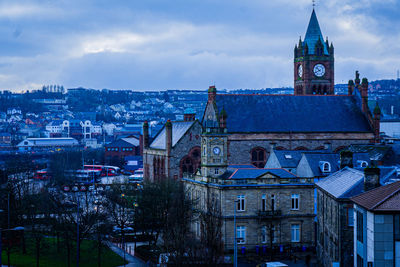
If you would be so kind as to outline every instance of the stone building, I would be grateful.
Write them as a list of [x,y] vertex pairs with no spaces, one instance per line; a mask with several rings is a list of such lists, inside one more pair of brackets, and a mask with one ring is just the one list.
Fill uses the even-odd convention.
[[185,116],[185,121],[167,121],[165,125],[150,143],[149,132],[149,127],[146,121],[143,126],[143,151],[144,173],[144,179],[148,179],[152,181],[156,181],[167,177],[177,179],[182,177],[183,173],[194,173],[200,166],[200,135],[202,131],[202,127],[199,121],[195,119],[194,114],[191,116]]
[[[378,106],[371,112],[368,106],[368,80],[364,78],[361,82],[357,71],[355,81],[349,80],[348,95],[331,95],[331,89],[333,82],[333,47],[329,46],[332,51],[326,60],[332,64],[322,76],[316,76],[307,82],[311,87],[318,82],[317,92],[320,85],[327,86],[328,95],[314,95],[306,90],[306,86],[301,94],[289,95],[231,94],[218,94],[215,86],[210,86],[208,90],[208,99],[201,123],[190,131],[191,135],[199,136],[203,130],[218,125],[223,125],[227,135],[227,153],[229,165],[238,164],[250,164],[260,168],[264,168],[272,148],[279,150],[319,150],[329,147],[334,153],[352,144],[367,144],[379,141],[379,131],[380,111]],[[200,140],[194,140],[191,144],[183,145],[184,149],[172,149],[169,158],[173,157],[169,165],[169,177],[179,177],[188,168],[195,171],[194,167],[187,167],[194,161],[189,151],[195,144],[200,145]],[[321,35],[315,11],[313,11],[305,41],[307,45],[314,43],[317,53],[319,45],[318,39],[308,42],[309,38]],[[300,61],[299,54],[295,54],[295,62],[303,62],[304,66],[309,65],[311,71],[317,64],[325,64],[322,59],[317,61],[314,57],[303,57]],[[157,163],[153,156],[144,159],[145,168],[151,180]],[[146,155],[165,155],[165,145],[155,146],[152,142]],[[165,139],[164,128],[156,139]],[[182,160],[186,155],[189,159],[187,164]],[[326,44],[323,43],[325,54]]]
[[[198,204],[201,212],[207,212],[210,207],[207,203],[213,203],[211,207],[216,208],[222,213],[215,218],[221,218],[222,222],[221,232],[225,250],[229,251],[233,249],[234,239],[234,230],[237,234],[239,246],[255,251],[255,247],[276,248],[281,245],[285,247],[308,247],[313,245],[313,222],[314,218],[313,209],[314,184],[311,179],[300,179],[293,174],[284,169],[265,169],[252,166],[228,166],[228,135],[222,122],[221,127],[217,124],[207,124],[205,132],[201,135],[201,168],[195,175],[185,174],[183,180],[184,184],[190,195]],[[199,237],[204,229],[200,226],[201,222],[196,220],[193,225],[193,230]],[[236,217],[236,230],[234,224],[234,217]]]
[[317,191],[317,240],[316,244],[318,260],[322,266],[333,266],[332,263],[338,263],[342,266],[353,267],[353,260],[354,227],[354,214],[353,203],[351,198],[379,186],[387,183],[391,183],[396,176],[396,167],[367,168],[358,170],[349,167],[345,167],[338,171],[316,183]]

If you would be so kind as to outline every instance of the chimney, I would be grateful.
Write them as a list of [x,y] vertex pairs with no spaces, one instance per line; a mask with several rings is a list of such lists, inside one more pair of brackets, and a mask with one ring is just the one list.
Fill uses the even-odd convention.
[[354,88],[354,84],[353,80],[349,80],[348,85],[348,95],[352,95],[353,93]]
[[215,86],[209,86],[208,93],[208,103],[211,103],[215,101],[216,95],[216,91],[217,91]]
[[372,189],[376,188],[380,186],[380,169],[376,167],[368,167],[364,169],[364,192],[366,192]]
[[143,124],[143,146],[145,149],[149,147],[149,125],[147,121],[146,120]]
[[195,111],[191,108],[187,108],[186,110],[185,108],[184,115],[184,121],[194,121],[195,119]]
[[358,88],[359,88],[360,82],[359,73],[360,72],[356,71],[356,77],[354,81],[355,82],[355,86]]
[[167,120],[166,125],[165,123],[166,143],[166,147],[167,155],[169,155],[171,154],[172,146],[172,124],[170,120]]
[[380,119],[381,111],[378,104],[377,102],[373,112],[374,114],[373,121],[373,125],[375,138],[375,142],[378,143],[379,143],[380,135]]
[[362,105],[362,109],[363,113],[367,113],[368,111],[368,80],[367,78],[363,78],[362,80],[361,89]]
[[340,169],[344,169],[342,168],[347,167],[353,168],[353,152],[349,151],[350,150],[340,151]]

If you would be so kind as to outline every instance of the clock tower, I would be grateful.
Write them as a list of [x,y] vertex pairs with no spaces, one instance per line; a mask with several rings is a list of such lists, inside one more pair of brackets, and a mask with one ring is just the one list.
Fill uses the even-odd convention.
[[320,29],[315,10],[313,9],[305,37],[304,41],[300,39],[294,50],[294,95],[334,95],[334,52],[333,43],[329,44],[328,39],[324,40]]
[[205,120],[205,126],[204,131],[201,136],[201,176],[211,178],[216,178],[222,175],[226,171],[228,164],[228,156],[227,139],[226,122],[227,114],[223,108],[214,120],[211,118]]

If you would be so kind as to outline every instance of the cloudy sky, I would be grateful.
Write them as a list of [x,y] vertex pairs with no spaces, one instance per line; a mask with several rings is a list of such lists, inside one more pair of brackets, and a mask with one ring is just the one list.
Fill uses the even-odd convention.
[[[293,49],[300,35],[304,37],[312,9],[311,0],[124,0],[42,0],[32,1],[0,0],[0,89],[19,90],[39,89],[43,84],[59,84],[69,88],[75,87],[146,90],[181,89],[204,89],[213,83],[219,88],[235,89],[240,88],[256,88],[293,86]],[[328,36],[335,46],[335,78],[337,83],[347,82],[356,70],[371,80],[396,77],[396,72],[400,67],[400,0],[317,0],[316,11],[324,37]]]

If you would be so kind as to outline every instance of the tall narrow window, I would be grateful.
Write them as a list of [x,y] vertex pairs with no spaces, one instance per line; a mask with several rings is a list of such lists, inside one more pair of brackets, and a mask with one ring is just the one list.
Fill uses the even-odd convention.
[[352,207],[349,207],[347,208],[348,226],[353,226],[354,224],[354,211]]
[[261,231],[261,243],[266,243],[267,241],[267,228],[266,226],[262,226]]
[[245,211],[245,195],[238,195],[237,198],[238,202],[237,203],[237,211]]
[[266,194],[263,194],[261,200],[261,209],[262,211],[266,211],[267,209],[267,203]]
[[291,227],[291,242],[300,242],[300,225],[298,224],[292,224]]
[[291,201],[292,206],[291,209],[294,210],[299,210],[299,195],[297,194],[293,194],[291,195],[291,199],[292,203]]
[[363,243],[363,228],[364,230],[363,223],[363,214],[361,212],[357,211],[357,240],[362,243]]
[[240,244],[244,244],[246,241],[246,227],[244,226],[237,226],[237,243]]
[[276,208],[275,196],[273,193],[271,196],[271,209],[273,212]]

